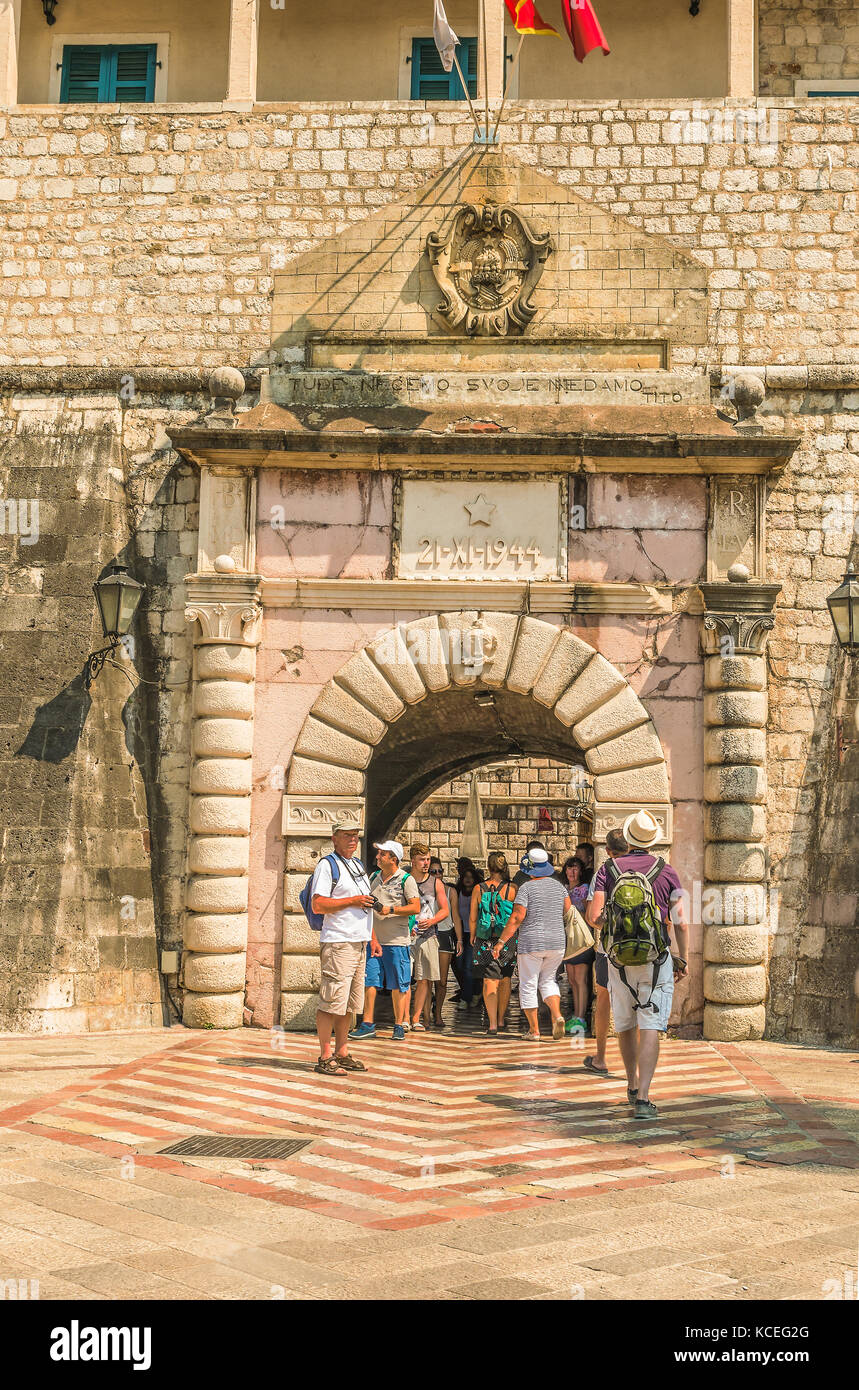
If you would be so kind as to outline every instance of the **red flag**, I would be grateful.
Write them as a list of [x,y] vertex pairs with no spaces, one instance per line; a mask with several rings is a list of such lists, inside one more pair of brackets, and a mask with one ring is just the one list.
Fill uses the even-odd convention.
[[504,0],[515,30],[521,34],[544,35],[551,35],[558,36],[558,31],[544,21],[540,15],[533,0]]
[[576,59],[582,63],[590,51],[600,47],[607,55],[610,50],[596,15],[589,0],[562,0],[565,28],[573,45]]

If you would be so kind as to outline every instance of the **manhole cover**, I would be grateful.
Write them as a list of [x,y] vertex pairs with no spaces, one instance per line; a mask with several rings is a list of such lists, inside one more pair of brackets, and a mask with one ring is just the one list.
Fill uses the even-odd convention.
[[251,1159],[284,1159],[307,1147],[313,1140],[288,1138],[274,1135],[243,1135],[237,1136],[204,1134],[187,1136],[178,1142],[157,1151],[162,1154],[204,1157]]

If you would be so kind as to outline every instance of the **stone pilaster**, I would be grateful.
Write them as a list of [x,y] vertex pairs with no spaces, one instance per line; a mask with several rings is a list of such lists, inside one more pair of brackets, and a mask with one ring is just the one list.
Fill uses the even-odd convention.
[[13,107],[17,104],[18,80],[18,55],[21,12],[21,0],[0,0],[0,108]]
[[705,656],[705,879],[702,896],[702,921],[704,928],[704,1037],[731,1042],[762,1037],[765,1028],[768,857],[766,842],[766,754],[767,682],[764,648],[780,586],[749,581],[746,568],[738,565],[729,570],[729,581],[701,585],[705,606],[703,641]]
[[227,103],[252,106],[256,102],[259,13],[259,0],[230,0],[229,11],[228,79],[225,99]]
[[195,638],[190,823],[184,940],[184,1023],[188,1026],[241,1027],[243,1022],[248,924],[248,885],[255,664],[261,614],[256,577],[222,576],[189,580],[188,620],[199,623]]

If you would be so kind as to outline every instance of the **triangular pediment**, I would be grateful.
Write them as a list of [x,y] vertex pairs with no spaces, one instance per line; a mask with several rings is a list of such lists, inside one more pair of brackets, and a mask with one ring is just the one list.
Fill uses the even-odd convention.
[[618,342],[659,341],[671,345],[700,346],[707,337],[707,268],[688,253],[612,214],[506,152],[474,149],[419,188],[302,254],[275,275],[271,343],[281,360],[296,361],[308,336],[450,338],[453,332],[439,311],[443,298],[426,249],[429,234],[447,235],[463,205],[508,204],[540,236],[548,235],[551,247],[530,297],[534,317],[516,332],[529,339],[611,339]]

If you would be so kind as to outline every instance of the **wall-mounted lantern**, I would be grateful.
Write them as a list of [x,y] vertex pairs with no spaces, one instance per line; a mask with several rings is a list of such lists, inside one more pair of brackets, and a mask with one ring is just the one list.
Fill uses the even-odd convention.
[[141,599],[145,586],[131,576],[125,566],[113,563],[105,575],[93,585],[104,635],[109,640],[106,646],[90,654],[87,659],[84,682],[87,691],[100,672],[108,657],[116,648],[120,641],[128,632]]
[[581,767],[575,767],[571,774],[569,782],[569,792],[570,796],[569,811],[572,816],[577,819],[592,819],[594,798],[593,787],[592,783]]
[[859,654],[859,580],[851,563],[840,585],[826,599],[832,621],[839,644],[848,654],[854,656]]
[[56,20],[54,13],[58,0],[42,0],[42,4],[43,10],[47,24],[51,25],[55,24]]

